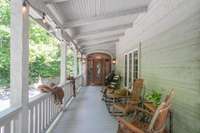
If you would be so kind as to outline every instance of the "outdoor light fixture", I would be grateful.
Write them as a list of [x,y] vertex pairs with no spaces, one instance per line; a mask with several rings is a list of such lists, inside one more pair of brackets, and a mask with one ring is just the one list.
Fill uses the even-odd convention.
[[45,25],[47,23],[46,14],[44,13],[43,12],[42,21]]
[[24,14],[27,10],[27,1],[25,0],[23,3],[22,7],[22,11]]
[[114,64],[116,64],[116,59],[113,59],[112,62]]

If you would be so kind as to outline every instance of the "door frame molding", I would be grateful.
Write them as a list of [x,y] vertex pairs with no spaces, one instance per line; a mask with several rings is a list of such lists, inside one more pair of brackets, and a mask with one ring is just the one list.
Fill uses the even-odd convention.
[[[86,81],[87,85],[91,84],[90,82],[89,84],[88,77],[88,60],[89,60],[88,56],[95,54],[96,54],[99,55],[97,54],[104,56],[102,55],[109,57],[110,61],[110,65],[109,68],[111,73],[113,66],[112,65],[112,61],[113,59],[111,55],[106,53],[98,52],[96,52],[92,53],[94,52],[91,53],[86,55],[86,61],[87,59],[86,68]],[[104,69],[105,61],[106,58],[102,59],[102,69]],[[103,72],[102,76],[105,77],[105,75],[104,72],[105,74],[104,70],[102,70]],[[93,60],[93,64],[94,66],[94,62],[95,58],[93,59],[91,57],[92,62]],[[102,81],[103,83],[103,78]]]

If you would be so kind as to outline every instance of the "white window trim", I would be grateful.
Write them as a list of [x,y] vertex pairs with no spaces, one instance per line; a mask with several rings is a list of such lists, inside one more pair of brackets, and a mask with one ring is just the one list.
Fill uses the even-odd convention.
[[[124,68],[123,72],[124,78],[124,83],[123,83],[125,88],[127,89],[131,89],[133,88],[129,88],[129,83],[130,85],[129,78],[130,74],[129,76],[129,69],[130,71],[129,66],[129,54],[132,53],[132,65],[131,68],[132,66],[131,71],[132,69],[131,77],[132,75],[131,79],[133,80],[134,73],[133,69],[134,71],[134,52],[137,51],[138,51],[138,78],[139,76],[140,69],[139,71],[140,67],[139,66],[140,62],[139,64],[140,60],[140,53],[139,48],[134,48],[136,49],[133,49],[125,53],[124,54]],[[125,79],[125,57],[127,54],[127,76]],[[125,82],[126,82],[126,86],[125,87]],[[126,81],[125,80],[126,78]]]

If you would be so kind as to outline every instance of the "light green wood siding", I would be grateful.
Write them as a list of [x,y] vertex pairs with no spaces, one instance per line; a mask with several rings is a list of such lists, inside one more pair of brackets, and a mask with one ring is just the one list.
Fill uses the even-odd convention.
[[[173,104],[174,115],[175,115],[174,121],[175,133],[200,133],[200,0],[163,0],[153,0],[147,13],[143,15],[139,16],[134,26],[131,30],[127,31],[126,36],[122,39],[117,47],[117,62],[123,62],[123,53],[137,47],[140,41],[142,42],[141,68],[142,76],[145,81],[145,85],[147,89],[157,88],[164,89],[165,94],[170,88],[174,88],[176,93]],[[120,63],[117,66],[117,71],[122,74],[124,65]]]

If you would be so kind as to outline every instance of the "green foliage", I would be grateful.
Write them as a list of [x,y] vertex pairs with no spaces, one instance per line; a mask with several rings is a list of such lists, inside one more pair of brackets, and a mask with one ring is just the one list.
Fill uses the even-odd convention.
[[68,49],[67,54],[67,67],[66,65],[67,69],[67,73],[70,74],[67,76],[73,76],[73,72],[74,68],[73,69],[74,63],[73,59],[74,61],[73,51],[70,49]]
[[0,0],[0,25],[10,26],[8,25],[10,25],[9,21],[10,23],[10,11],[11,13],[10,6],[10,0]]
[[145,93],[145,99],[149,101],[154,103],[155,105],[159,105],[161,103],[161,99],[162,95],[160,91],[158,90],[152,89],[154,90],[149,91],[146,95]]
[[39,26],[36,22],[31,19],[30,22],[30,28],[29,32],[30,38],[30,42],[29,61],[29,68],[30,74],[29,72],[30,82],[33,82],[39,79],[37,78],[39,77],[47,78],[50,77],[54,77],[59,76],[60,72],[60,53],[59,42],[47,32],[46,31],[46,30]]
[[[45,78],[51,77],[55,77],[59,76],[60,72],[60,54],[59,41],[54,37],[51,35],[44,29],[34,21],[35,20],[30,19],[29,36],[29,69],[29,83],[33,83],[33,82],[37,81],[39,76]],[[0,87],[3,86],[9,86],[10,80],[10,26],[10,5],[9,0],[0,0]],[[73,75],[72,70],[73,72],[73,52],[69,50],[68,54],[67,63],[68,72],[72,75]]]
[[9,45],[10,41],[10,30],[9,26],[10,18],[10,10],[9,1],[7,0],[0,0],[0,86],[3,85],[4,85],[8,86],[10,81],[10,49]]

